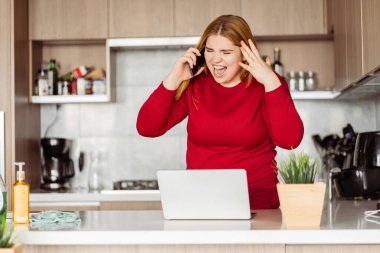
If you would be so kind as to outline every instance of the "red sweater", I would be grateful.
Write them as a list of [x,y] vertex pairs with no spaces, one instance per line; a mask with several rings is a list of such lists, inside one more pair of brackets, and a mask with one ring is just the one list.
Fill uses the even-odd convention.
[[[242,168],[247,171],[248,182],[250,193],[256,190],[274,188],[278,182],[276,164],[274,159],[276,155],[275,146],[287,149],[296,148],[302,140],[303,134],[303,124],[295,108],[286,82],[280,77],[281,86],[271,92],[265,92],[264,86],[255,80],[247,89],[247,82],[242,82],[235,86],[230,88],[223,87],[214,80],[211,74],[201,74],[192,80],[184,93],[179,100],[175,100],[175,91],[168,90],[161,84],[151,95],[141,108],[137,121],[137,130],[142,136],[153,137],[160,136],[188,116],[187,130],[188,134],[187,143],[187,169]],[[195,106],[193,97],[195,98],[197,107]]]

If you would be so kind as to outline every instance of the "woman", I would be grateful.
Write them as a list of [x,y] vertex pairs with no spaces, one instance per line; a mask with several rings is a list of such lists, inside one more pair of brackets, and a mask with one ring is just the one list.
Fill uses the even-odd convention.
[[[223,15],[211,22],[204,32],[196,48],[189,48],[184,55],[177,60],[171,71],[143,105],[137,118],[137,130],[142,136],[153,137],[160,136],[188,116],[187,169],[245,168],[247,174],[251,209],[279,208],[279,203],[276,186],[278,182],[275,158],[276,154],[275,146],[287,149],[296,148],[303,138],[303,124],[295,108],[286,82],[271,70],[269,59],[264,62],[260,56],[254,42],[253,36],[248,24],[241,17],[230,15]],[[201,46],[205,46],[204,56],[206,64],[193,76],[191,72],[200,53]]]

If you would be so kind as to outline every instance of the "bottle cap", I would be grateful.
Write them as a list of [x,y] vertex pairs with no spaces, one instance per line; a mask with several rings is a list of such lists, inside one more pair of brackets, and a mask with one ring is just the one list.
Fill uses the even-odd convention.
[[23,169],[23,167],[25,164],[25,162],[15,162],[16,168],[17,166],[16,171],[16,180],[21,181],[19,180],[24,180],[25,178],[25,173]]

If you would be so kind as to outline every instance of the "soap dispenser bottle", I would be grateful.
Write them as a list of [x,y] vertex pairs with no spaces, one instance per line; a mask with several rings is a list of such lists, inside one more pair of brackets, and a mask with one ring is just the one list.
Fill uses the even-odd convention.
[[13,222],[17,224],[24,224],[29,223],[29,197],[30,189],[29,185],[25,181],[25,173],[23,170],[24,162],[17,162],[15,164],[17,168],[16,177],[16,181],[13,185],[12,203],[13,217]]

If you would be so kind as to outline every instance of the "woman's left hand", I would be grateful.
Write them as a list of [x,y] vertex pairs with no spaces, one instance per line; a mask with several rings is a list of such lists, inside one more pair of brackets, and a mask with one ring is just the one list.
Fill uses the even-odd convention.
[[249,48],[242,40],[241,43],[242,46],[240,48],[245,59],[247,63],[239,62],[240,66],[249,71],[256,80],[264,85],[266,92],[272,91],[281,85],[281,82],[271,68],[271,63],[268,56],[265,62],[263,61],[257,49],[251,40],[248,40]]

